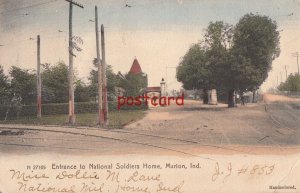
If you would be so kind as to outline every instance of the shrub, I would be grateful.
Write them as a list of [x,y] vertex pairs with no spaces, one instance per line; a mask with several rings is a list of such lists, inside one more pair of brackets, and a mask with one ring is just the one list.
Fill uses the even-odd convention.
[[[68,103],[50,103],[48,104],[42,104],[42,115],[51,115],[64,114],[68,114],[68,111],[69,107]],[[75,103],[75,112],[76,114],[85,113],[94,113],[98,112],[98,104],[95,102],[82,102],[80,103]],[[29,116],[35,116],[37,113],[37,106],[35,105],[24,105],[20,113],[20,117]],[[123,110],[143,110],[147,109],[147,106],[143,105],[139,106],[127,106],[121,109]],[[117,109],[117,102],[115,101],[109,101],[108,106],[108,110],[111,111],[116,111]],[[4,106],[0,106],[0,117],[3,118],[6,116],[6,110],[7,112],[9,106],[5,105]],[[17,117],[17,113],[14,109],[10,109],[8,116],[8,119],[16,118]]]

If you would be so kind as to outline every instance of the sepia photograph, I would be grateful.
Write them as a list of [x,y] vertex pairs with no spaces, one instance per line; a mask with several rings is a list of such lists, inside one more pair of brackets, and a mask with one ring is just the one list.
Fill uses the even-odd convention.
[[300,46],[300,0],[72,0],[0,0],[0,193],[199,193],[300,193],[300,81],[299,68]]

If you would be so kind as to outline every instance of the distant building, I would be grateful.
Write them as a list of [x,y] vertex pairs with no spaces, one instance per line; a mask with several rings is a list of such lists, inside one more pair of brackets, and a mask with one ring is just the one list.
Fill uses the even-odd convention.
[[129,74],[137,75],[138,74],[142,74],[143,73],[140,65],[137,59],[135,58],[129,72]]
[[118,76],[121,80],[125,80],[123,86],[117,87],[115,89],[117,96],[125,96],[123,95],[132,96],[136,96],[146,94],[150,97],[154,97],[155,96],[157,97],[166,96],[166,86],[165,88],[166,83],[163,77],[162,79],[159,86],[148,87],[148,78],[147,74],[143,72],[140,64],[136,57],[135,58],[129,71],[128,74],[124,75],[119,72]]
[[166,90],[166,82],[163,77],[160,83],[160,87],[161,93],[162,96],[166,96],[167,95]]
[[136,96],[141,95],[148,85],[148,79],[147,74],[143,72],[139,63],[137,59],[135,58],[130,69],[128,73],[124,75],[121,73],[120,72],[117,74],[119,78],[121,81],[119,86],[115,88],[116,95],[119,96],[124,96],[122,95],[129,96]]
[[156,97],[160,97],[161,95],[161,87],[148,87],[146,88],[144,93],[148,95],[147,96],[151,97],[151,98],[155,96]]
[[137,59],[138,58],[135,58],[129,71],[127,75],[126,74],[126,79],[133,85],[129,85],[129,86],[131,90],[127,92],[131,93],[128,95],[136,96],[140,95],[145,89],[148,85],[148,78],[147,74],[142,71],[140,64]]

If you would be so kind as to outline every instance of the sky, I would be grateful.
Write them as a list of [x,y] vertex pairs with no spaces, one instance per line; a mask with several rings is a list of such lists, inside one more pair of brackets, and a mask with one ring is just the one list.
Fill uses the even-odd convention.
[[[95,17],[95,6],[98,6],[99,24],[104,24],[106,43],[106,62],[113,67],[114,72],[128,73],[135,57],[137,58],[143,71],[148,74],[149,86],[159,86],[161,78],[167,79],[167,88],[179,90],[182,85],[176,81],[176,69],[181,59],[192,44],[199,42],[203,37],[203,31],[208,25],[210,21],[223,21],[235,25],[244,14],[251,13],[268,16],[277,22],[281,38],[280,42],[281,48],[281,55],[273,61],[272,68],[267,79],[260,88],[264,90],[278,85],[281,81],[285,81],[286,77],[285,65],[288,74],[297,72],[297,59],[291,54],[300,51],[300,41],[299,37],[300,27],[300,0],[172,0],[76,0],[85,8],[73,7],[73,35],[81,37],[83,41],[81,52],[77,52],[74,61],[77,77],[86,81],[92,66],[92,61],[96,56],[95,23],[93,22]],[[54,65],[61,60],[68,64],[68,29],[69,3],[64,0],[0,0],[0,63],[7,73],[12,65],[34,70],[36,66],[36,36],[41,35],[41,62]]]

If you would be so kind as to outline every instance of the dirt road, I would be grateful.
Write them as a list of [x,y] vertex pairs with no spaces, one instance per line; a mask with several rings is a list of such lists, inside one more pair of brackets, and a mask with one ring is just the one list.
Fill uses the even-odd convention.
[[[107,154],[139,154],[143,153],[154,154],[198,155],[204,153],[224,153],[229,154],[240,153],[263,154],[284,154],[300,152],[300,102],[296,101],[278,100],[278,96],[266,95],[264,103],[252,104],[228,109],[225,104],[221,104],[214,106],[204,105],[197,101],[185,101],[185,106],[171,106],[167,107],[151,108],[144,119],[126,126],[123,130],[107,130],[96,128],[39,127],[12,125],[0,125],[0,151],[11,153],[32,153],[45,152],[79,154],[95,154],[100,155]],[[271,100],[276,98],[276,102]]]
[[[256,146],[274,147],[293,146],[298,146],[300,143],[299,133],[300,125],[300,115],[299,108],[300,102],[294,100],[288,101],[285,96],[283,101],[279,101],[279,96],[266,95],[265,103],[253,104],[249,104],[235,108],[228,109],[225,105],[219,105],[215,106],[203,105],[194,101],[186,101],[185,107],[174,107],[157,108],[151,109],[144,119],[128,126],[127,129],[134,131],[142,131],[145,133],[154,133],[158,135],[177,137],[182,139],[196,141],[200,144],[206,144],[224,146],[249,146],[247,145]],[[276,103],[271,101],[276,97]]]

